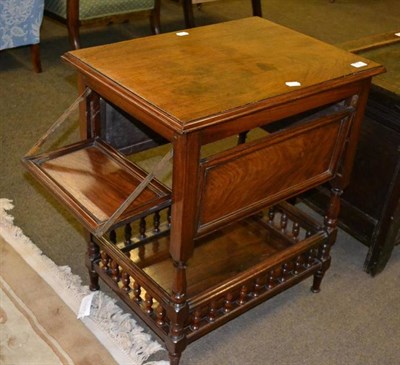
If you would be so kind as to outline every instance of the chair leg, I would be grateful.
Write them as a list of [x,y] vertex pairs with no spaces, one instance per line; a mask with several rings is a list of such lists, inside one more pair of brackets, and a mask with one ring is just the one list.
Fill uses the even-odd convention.
[[253,17],[254,16],[262,17],[262,11],[261,0],[252,0]]
[[42,71],[41,61],[40,54],[40,44],[34,44],[30,46],[31,52],[31,56],[33,68],[34,72],[39,73],[43,72]]
[[195,24],[193,11],[192,0],[183,0],[183,7],[185,23],[186,28],[191,28],[195,27]]
[[151,29],[154,35],[155,34],[160,34],[161,30],[160,23],[160,11],[161,5],[160,0],[156,0],[154,9],[151,11],[150,18]]
[[68,35],[70,43],[73,48],[74,49],[78,49],[80,48],[80,44],[79,25],[77,24],[72,24],[68,23],[67,25],[68,31]]
[[[192,0],[183,0],[183,7],[185,22],[185,24],[187,28],[191,28],[195,27],[195,22],[194,18]],[[261,0],[252,0],[252,2],[253,16],[257,16],[262,17],[262,9]]]
[[80,41],[79,28],[80,24],[79,17],[79,0],[71,0],[67,2],[67,19],[66,24],[67,22],[68,35],[71,46],[75,49],[80,49]]

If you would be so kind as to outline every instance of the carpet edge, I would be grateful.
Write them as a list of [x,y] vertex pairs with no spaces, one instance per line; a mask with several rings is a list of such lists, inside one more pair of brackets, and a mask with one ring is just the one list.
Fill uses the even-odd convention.
[[[99,340],[117,362],[121,364],[148,365],[166,365],[166,361],[145,362],[151,355],[163,349],[160,344],[152,339],[150,335],[143,332],[143,330],[128,313],[124,313],[116,304],[116,300],[99,291],[95,296],[91,315],[81,320],[85,325]],[[77,314],[82,298],[90,293],[89,287],[81,285],[81,280],[78,276],[73,274],[68,266],[58,266],[50,259],[26,236],[20,228],[14,225],[14,218],[6,212],[14,208],[11,199],[0,198],[0,234],[7,243],[13,242],[12,246],[28,265],[32,267],[66,304],[73,312]],[[61,287],[66,289],[60,290]]]

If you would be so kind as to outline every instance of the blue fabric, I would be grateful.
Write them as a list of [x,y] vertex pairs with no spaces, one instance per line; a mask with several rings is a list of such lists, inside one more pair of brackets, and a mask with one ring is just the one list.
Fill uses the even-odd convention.
[[3,49],[12,48],[20,46],[36,44],[40,42],[40,28],[43,18],[44,0],[0,0],[0,50]]

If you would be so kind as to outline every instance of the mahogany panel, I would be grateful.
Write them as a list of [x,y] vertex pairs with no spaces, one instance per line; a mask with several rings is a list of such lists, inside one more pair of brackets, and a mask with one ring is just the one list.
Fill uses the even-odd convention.
[[211,157],[201,163],[201,200],[198,213],[199,217],[198,234],[202,233],[238,217],[256,212],[260,208],[270,205],[285,197],[292,196],[328,180],[334,175],[348,129],[349,118],[341,114],[323,118],[304,126],[298,126],[273,135],[269,135],[256,141],[242,145]]

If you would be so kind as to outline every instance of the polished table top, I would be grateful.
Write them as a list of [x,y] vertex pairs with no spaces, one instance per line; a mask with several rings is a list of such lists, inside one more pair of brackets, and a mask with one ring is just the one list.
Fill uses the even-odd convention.
[[[291,99],[302,96],[306,96],[378,74],[383,72],[383,67],[373,62],[261,18],[253,17],[204,27],[191,29],[186,32],[169,33],[68,52],[63,58],[77,68],[83,76],[114,88],[121,98],[146,110],[152,110],[159,122],[179,133],[201,128],[224,121],[231,116],[244,114],[287,101],[289,93]],[[357,67],[357,62],[364,62]]]

